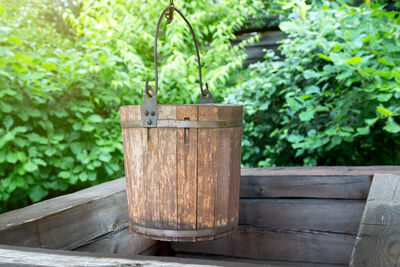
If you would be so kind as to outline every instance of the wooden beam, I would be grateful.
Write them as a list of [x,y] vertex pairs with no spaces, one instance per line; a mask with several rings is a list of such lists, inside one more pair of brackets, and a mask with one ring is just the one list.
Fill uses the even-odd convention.
[[239,224],[272,229],[290,229],[310,231],[326,231],[338,233],[357,234],[358,229],[365,204],[365,201],[355,200],[308,199],[241,199],[240,202]]
[[267,171],[263,172],[259,171],[252,176],[250,172],[242,170],[240,190],[240,198],[322,198],[345,199],[355,199],[366,200],[371,181],[370,176],[365,175],[349,176],[324,176],[302,175],[300,172],[298,175],[284,176],[279,175],[275,176]]
[[172,248],[179,253],[186,253],[209,254],[256,259],[282,261],[293,261],[315,263],[338,264],[349,264],[351,252],[355,239],[355,235],[331,233],[331,232],[299,230],[277,229],[258,228],[250,226],[245,226],[241,225],[233,234],[227,237],[211,241],[207,241],[195,243],[181,243],[171,242]]
[[123,224],[116,230],[105,235],[103,235],[90,241],[86,244],[78,248],[74,249],[75,251],[88,252],[100,253],[109,254],[116,254],[120,256],[127,257],[131,257],[139,254],[145,251],[158,243],[153,240],[140,237],[129,232],[128,224]]
[[240,263],[225,261],[218,261],[194,259],[183,259],[167,257],[159,257],[137,256],[130,258],[124,258],[108,255],[93,253],[89,253],[65,251],[33,248],[5,246],[0,245],[0,266],[46,266],[51,267],[55,266],[72,267],[78,266],[93,267],[132,266],[161,267],[199,266],[203,267],[210,266],[227,266],[238,267],[245,266],[254,267],[263,265],[247,263]]
[[242,169],[241,174],[243,176],[358,176],[363,175],[372,176],[376,173],[396,174],[400,174],[400,166],[367,166],[363,167],[343,166],[333,166],[331,167],[282,167],[260,168],[246,168]]
[[304,262],[282,261],[274,261],[260,260],[245,258],[232,257],[206,254],[200,254],[180,253],[176,253],[175,257],[181,258],[204,259],[226,261],[240,262],[247,263],[264,264],[264,266],[279,265],[277,266],[294,267],[294,266],[301,267],[344,267],[349,265],[335,264],[328,264],[310,263]]
[[323,198],[346,199],[357,199],[364,200],[367,198],[373,175],[376,172],[383,173],[400,174],[400,166],[369,166],[367,167],[288,167],[258,168],[242,169],[241,174],[240,197],[243,198]]
[[[90,244],[94,246],[93,242],[96,242],[99,237],[109,234],[107,238],[103,238],[103,241],[99,241],[102,245],[109,244],[109,250],[112,249],[115,243],[115,235],[118,236],[121,226],[126,225],[128,220],[128,216],[125,187],[125,179],[119,179],[80,191],[38,203],[25,208],[13,211],[0,215],[0,244],[70,250]],[[127,235],[124,239],[123,243],[136,244],[131,253],[140,253],[142,248],[144,250],[154,245],[156,241],[151,241],[131,235]]]
[[350,266],[400,266],[400,175],[380,174],[376,174],[373,181],[361,222],[356,242],[354,248],[351,261]]

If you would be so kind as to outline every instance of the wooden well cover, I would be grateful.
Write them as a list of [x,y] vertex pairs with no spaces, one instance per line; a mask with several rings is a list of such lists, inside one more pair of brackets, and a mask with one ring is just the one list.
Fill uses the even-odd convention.
[[210,240],[228,235],[237,227],[239,199],[239,185],[241,162],[242,106],[238,105],[210,104],[200,104],[198,105],[157,105],[158,113],[157,127],[147,128],[141,126],[142,113],[139,105],[126,106],[120,107],[124,154],[128,205],[131,231],[149,238],[168,241],[195,241]]

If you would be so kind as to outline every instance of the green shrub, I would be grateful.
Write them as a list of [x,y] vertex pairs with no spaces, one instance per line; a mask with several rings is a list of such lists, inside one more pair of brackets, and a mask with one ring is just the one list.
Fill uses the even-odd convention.
[[266,54],[267,61],[252,66],[242,85],[228,97],[228,101],[239,102],[245,104],[245,124],[243,146],[243,163],[247,166],[305,165],[347,165],[400,164],[400,67],[400,23],[399,12],[388,12],[378,5],[363,5],[359,7],[341,6],[331,2],[325,1],[322,6],[307,5],[302,1],[298,1],[293,7],[297,12],[290,20],[281,23],[280,28],[290,36],[284,40],[280,48],[284,58],[279,60],[271,51]]
[[[154,80],[152,48],[155,26],[162,10],[169,2],[136,0],[118,1],[82,0],[77,4],[73,1],[22,0],[16,1],[1,1],[0,9],[0,212],[19,207],[65,192],[96,184],[123,176],[122,141],[119,124],[119,106],[129,104],[140,104],[146,76]],[[205,78],[217,98],[223,98],[231,73],[240,67],[244,58],[243,44],[233,48],[229,40],[234,39],[233,31],[240,27],[246,17],[255,12],[250,4],[240,5],[240,0],[220,1],[211,7],[208,1],[198,0],[194,1],[174,1],[192,23],[200,44]],[[184,103],[197,102],[199,97],[196,60],[190,32],[182,20],[176,15],[173,23],[167,27],[162,23],[160,47],[160,93],[159,98],[161,103]]]

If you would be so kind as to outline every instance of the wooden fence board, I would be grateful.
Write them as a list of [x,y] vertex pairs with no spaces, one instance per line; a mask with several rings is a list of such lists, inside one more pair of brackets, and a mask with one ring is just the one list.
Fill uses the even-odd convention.
[[365,209],[363,214],[357,239],[353,252],[350,266],[399,266],[400,264],[400,182],[400,175],[381,174],[375,175]]
[[339,264],[349,264],[351,252],[355,239],[355,235],[333,233],[318,231],[301,231],[281,229],[273,229],[259,228],[248,226],[239,226],[238,230],[231,235],[227,237],[215,240],[196,243],[171,243],[173,249],[179,253],[192,253],[222,255],[226,256],[268,260],[285,261],[294,261],[314,263]]
[[135,266],[158,267],[173,267],[190,266],[194,267],[219,266],[225,266],[240,267],[245,266],[254,267],[263,265],[248,263],[240,263],[219,261],[192,259],[182,259],[167,257],[160,257],[138,256],[127,258],[118,257],[108,254],[104,254],[77,252],[54,250],[34,248],[29,248],[6,246],[0,245],[0,266],[45,266],[52,267],[56,266],[71,267],[81,266],[90,267],[106,267]]
[[239,224],[251,225],[251,226],[275,229],[288,229],[301,230],[326,231],[340,233],[358,234],[357,233],[365,203],[365,201],[357,200],[339,200],[317,199],[259,199],[255,200],[241,199],[240,202]]

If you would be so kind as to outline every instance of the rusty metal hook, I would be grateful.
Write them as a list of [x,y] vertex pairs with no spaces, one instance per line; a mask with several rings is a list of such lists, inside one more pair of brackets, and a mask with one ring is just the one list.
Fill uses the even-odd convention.
[[200,55],[197,40],[193,29],[191,25],[184,15],[183,15],[181,11],[177,9],[174,5],[173,0],[170,0],[170,6],[165,9],[162,13],[158,21],[156,31],[154,43],[154,55],[155,77],[155,91],[150,85],[149,87],[147,78],[146,83],[145,94],[150,97],[156,96],[158,91],[158,71],[157,48],[157,43],[159,32],[160,25],[163,17],[165,16],[167,20],[166,24],[171,23],[173,19],[173,15],[174,11],[178,13],[186,23],[189,27],[194,41],[196,51],[198,67],[199,71],[199,79],[201,94],[201,103],[213,103],[213,96],[209,89],[206,83],[206,90],[203,90],[202,73]]

